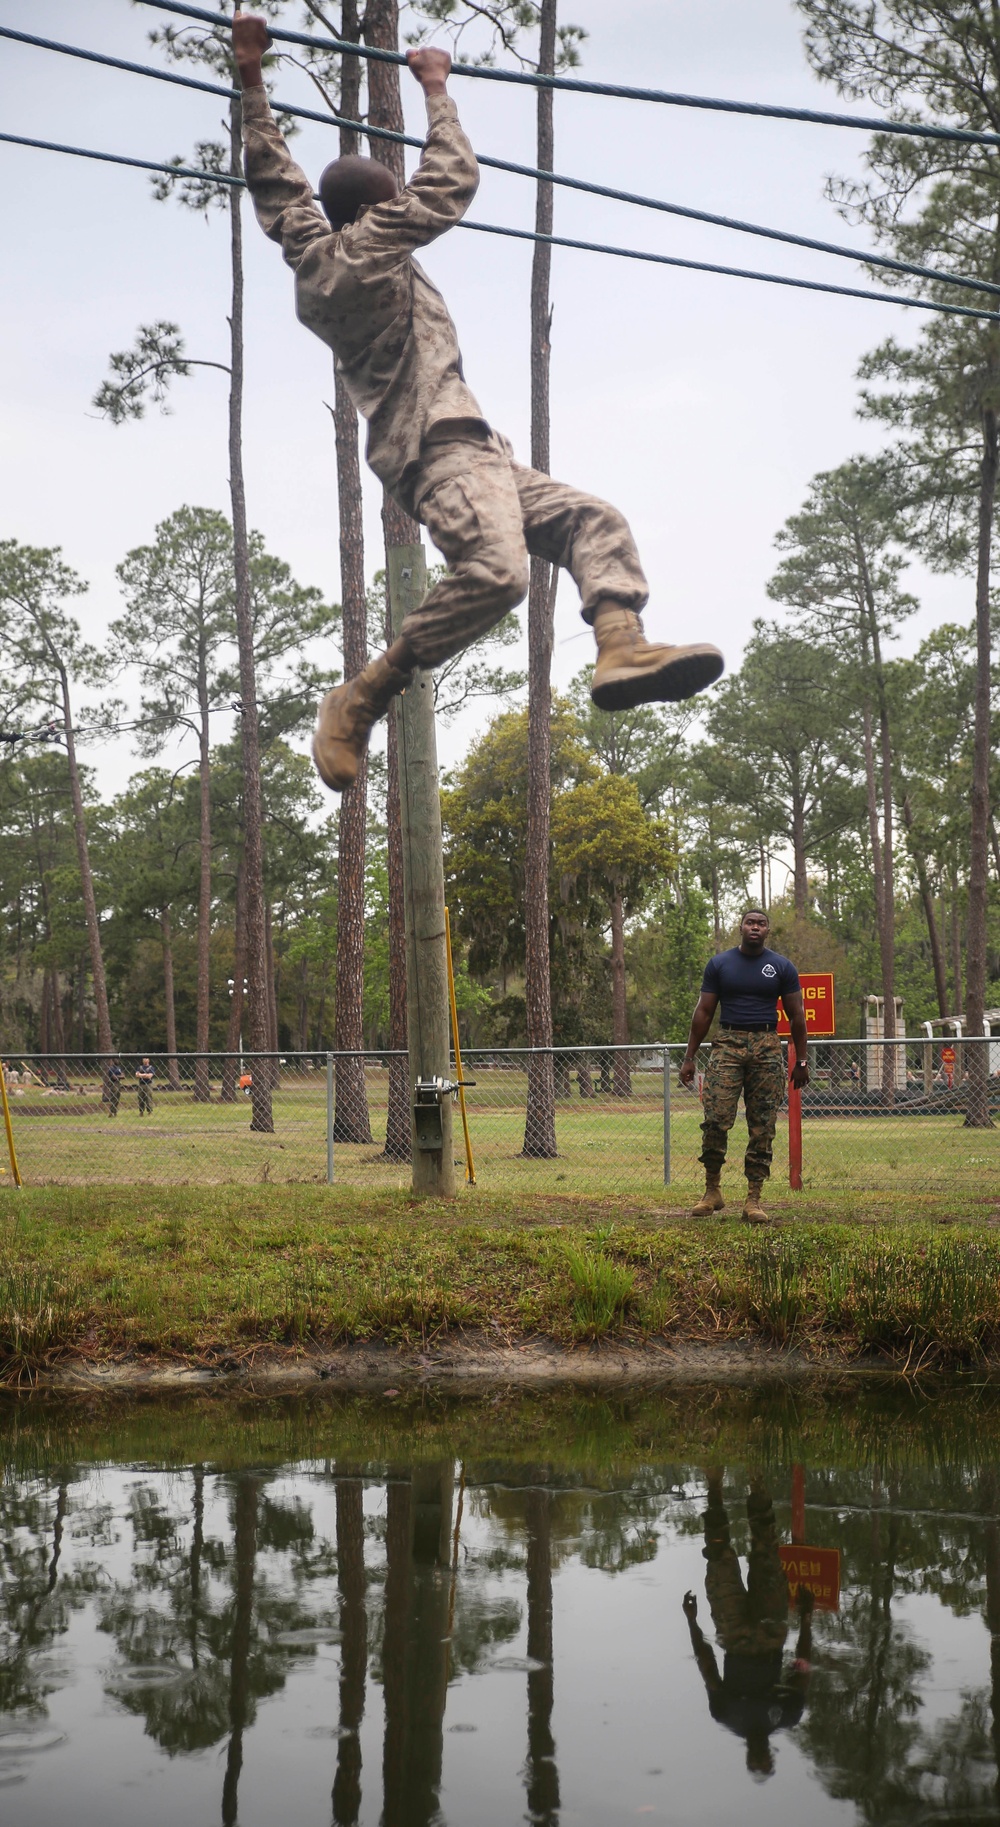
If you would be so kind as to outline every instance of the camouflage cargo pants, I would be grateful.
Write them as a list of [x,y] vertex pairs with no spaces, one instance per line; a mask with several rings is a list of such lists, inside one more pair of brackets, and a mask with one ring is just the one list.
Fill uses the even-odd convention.
[[529,554],[569,570],[580,591],[584,619],[591,622],[597,602],[608,597],[638,611],[648,599],[648,589],[628,523],[615,507],[513,461],[508,443],[495,433],[480,439],[469,437],[426,445],[419,478],[413,492],[416,513],[447,562],[448,572],[402,625],[421,667],[432,669],[490,631],[527,593]]
[[771,1031],[733,1030],[722,1033],[713,1042],[703,1090],[703,1145],[700,1159],[708,1172],[720,1172],[726,1159],[728,1134],[735,1121],[742,1091],[749,1138],[743,1167],[748,1181],[761,1182],[769,1178],[777,1114],[786,1094],[786,1076],[779,1036]]

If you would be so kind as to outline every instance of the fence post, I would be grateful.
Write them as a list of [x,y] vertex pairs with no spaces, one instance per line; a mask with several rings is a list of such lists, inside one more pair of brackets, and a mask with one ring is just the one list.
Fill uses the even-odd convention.
[[801,1091],[792,1084],[792,1076],[796,1063],[796,1054],[794,1042],[790,1037],[788,1044],[788,1124],[789,1146],[789,1185],[791,1190],[802,1190],[802,1163],[803,1157],[802,1134],[802,1104]]
[[332,1052],[328,1052],[326,1058],[327,1156],[327,1184],[334,1184],[334,1060]]
[[663,1050],[663,1176],[665,1185],[669,1185],[671,1178],[670,1096],[670,1058],[669,1047],[665,1044]]

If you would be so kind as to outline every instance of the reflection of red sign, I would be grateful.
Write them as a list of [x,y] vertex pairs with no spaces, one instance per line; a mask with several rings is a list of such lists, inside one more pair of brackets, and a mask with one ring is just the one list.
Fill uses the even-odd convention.
[[779,1549],[782,1565],[789,1583],[789,1602],[794,1604],[799,1585],[804,1585],[812,1592],[817,1610],[825,1611],[839,1611],[840,1581],[840,1553],[838,1549],[810,1547],[794,1543],[781,1545]]
[[[836,1031],[834,988],[834,977],[832,973],[799,973],[808,1034],[810,1038],[817,1037],[834,1036]],[[779,1003],[778,1018],[778,1033],[786,1036],[790,1034],[790,1024],[782,1007]]]

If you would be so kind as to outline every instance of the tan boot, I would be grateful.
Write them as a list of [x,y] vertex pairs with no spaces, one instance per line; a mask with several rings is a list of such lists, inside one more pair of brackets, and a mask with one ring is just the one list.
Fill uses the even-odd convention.
[[692,1215],[700,1217],[708,1216],[724,1208],[725,1202],[721,1189],[721,1172],[706,1171],[706,1182],[704,1194],[701,1199],[692,1209]]
[[342,791],[355,781],[374,723],[387,709],[391,699],[406,687],[411,675],[397,670],[388,663],[385,655],[380,655],[351,680],[327,693],[320,706],[312,747],[314,762],[324,783],[334,791]]
[[715,681],[725,668],[722,653],[712,645],[673,646],[646,642],[638,613],[607,599],[597,606],[593,624],[599,652],[590,692],[594,703],[604,711],[625,710],[650,701],[676,701],[689,698]]
[[762,1183],[758,1182],[748,1182],[748,1189],[741,1216],[747,1222],[757,1224],[771,1222],[770,1216],[763,1207],[761,1203]]

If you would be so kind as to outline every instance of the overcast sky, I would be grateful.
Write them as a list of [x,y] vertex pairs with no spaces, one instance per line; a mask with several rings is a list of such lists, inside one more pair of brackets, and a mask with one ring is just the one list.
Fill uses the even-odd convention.
[[[630,518],[651,584],[648,633],[676,640],[713,639],[735,667],[755,616],[771,614],[765,593],[777,527],[799,506],[812,474],[879,444],[879,431],[857,421],[855,373],[860,354],[888,334],[915,336],[917,312],[556,250],[553,264],[552,473],[613,500]],[[153,201],[145,174],[0,144],[5,200],[0,527],[5,538],[60,548],[91,587],[78,612],[94,641],[120,611],[114,566],[182,502],[228,510],[225,377],[206,369],[175,385],[172,415],[113,429],[88,404],[114,350],[129,346],[138,324],[165,317],[181,324],[191,356],[226,360],[228,281],[226,223]],[[864,244],[864,233],[841,223],[822,194],[826,174],[856,170],[866,139],[856,132],[568,95],[555,101],[556,170],[814,236]],[[245,461],[250,521],[302,581],[339,595],[330,352],[294,320],[291,275],[246,210],[247,374]],[[795,8],[779,0],[566,0],[560,15],[587,28],[582,73],[600,79],[812,107],[842,106],[806,69]],[[221,109],[211,97],[0,40],[0,94],[6,130],[154,159],[192,155],[196,140],[217,136]],[[487,415],[527,458],[529,246],[456,232],[427,252],[424,264],[445,293],[459,329],[467,375]],[[556,191],[556,233],[764,269],[867,285],[855,266],[641,210]],[[163,16],[126,0],[0,0],[0,22],[136,60],[158,61],[147,35]],[[534,98],[530,91],[455,78],[451,87],[477,149],[533,164]],[[938,620],[971,618],[969,584],[913,573],[922,611],[905,633],[904,650]],[[474,218],[530,228],[534,193],[529,181],[484,171]],[[564,578],[557,605],[555,681],[563,685],[592,654],[570,581]],[[127,740],[86,754],[107,793],[119,790],[136,761]],[[295,155],[313,176],[337,150],[333,132],[316,124],[298,135]],[[440,736],[443,762],[454,763],[486,718],[482,706]],[[377,485],[366,473],[369,576],[380,565]],[[280,98],[316,106],[315,90],[292,68],[275,85]],[[417,85],[403,76],[408,132],[424,130]]]

